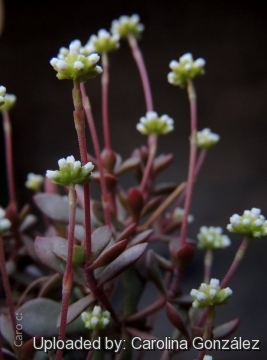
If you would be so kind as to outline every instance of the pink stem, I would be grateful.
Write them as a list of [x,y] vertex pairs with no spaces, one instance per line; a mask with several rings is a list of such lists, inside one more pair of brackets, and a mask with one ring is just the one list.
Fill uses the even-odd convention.
[[108,105],[108,95],[109,75],[109,67],[108,56],[106,52],[105,51],[102,55],[102,62],[103,72],[101,77],[102,93],[102,117],[103,125],[104,137],[105,147],[110,150],[111,148],[111,144],[109,126]]
[[82,82],[81,87],[82,99],[85,112],[89,127],[92,139],[96,157],[97,159],[97,163],[100,176],[100,182],[102,194],[102,202],[104,211],[105,221],[107,225],[111,227],[111,217],[109,204],[107,188],[105,178],[104,170],[101,157],[100,147],[96,130],[93,116],[88,96],[87,96],[84,84]]
[[191,121],[191,126],[190,149],[190,157],[189,162],[188,177],[186,189],[186,197],[185,201],[184,214],[182,222],[181,231],[181,246],[186,243],[188,223],[187,219],[189,214],[192,200],[193,190],[195,175],[195,167],[197,151],[196,137],[197,129],[197,114],[196,93],[193,84],[190,80],[188,83],[188,95],[190,103]]
[[[73,101],[75,110],[74,111],[74,120],[75,126],[77,133],[79,145],[81,161],[82,165],[85,165],[87,162],[87,149],[85,131],[85,119],[81,93],[80,83],[74,80],[73,95]],[[84,201],[85,223],[85,230],[86,236],[85,243],[86,263],[89,263],[91,256],[91,227],[90,204],[90,189],[89,184],[84,184]]]
[[125,320],[128,322],[135,322],[139,320],[143,319],[152,314],[160,309],[164,306],[166,302],[166,298],[164,297],[162,297],[158,299],[153,303],[142,310],[130,316]]
[[[67,322],[68,307],[72,286],[73,274],[72,270],[73,258],[74,236],[75,223],[76,203],[76,197],[77,199],[75,188],[74,186],[69,186],[69,221],[68,244],[68,249],[66,265],[62,286],[62,303],[60,324],[59,331],[59,335],[58,339],[64,341],[65,337]],[[56,360],[61,360],[63,356],[63,350],[58,350],[56,354]]]
[[14,180],[13,163],[13,159],[12,138],[12,126],[10,121],[9,114],[7,111],[3,111],[3,125],[5,140],[6,165],[7,171],[8,188],[9,194],[9,200],[16,208],[16,197]]
[[14,304],[12,298],[12,294],[10,285],[8,275],[6,268],[5,256],[4,252],[3,239],[4,238],[0,237],[0,267],[2,276],[2,280],[5,292],[7,304],[9,309],[10,317],[15,337],[16,335],[16,328],[15,309]]
[[153,111],[153,106],[152,95],[150,85],[146,68],[142,54],[137,41],[135,37],[129,34],[128,38],[128,42],[130,47],[131,47],[132,53],[137,65],[140,75],[142,83],[144,94],[145,95],[146,107],[147,111]]
[[140,187],[141,192],[144,193],[146,189],[146,187],[149,183],[149,179],[152,171],[154,159],[155,157],[157,146],[157,135],[152,134],[148,136],[149,154],[148,160],[146,164],[145,170],[143,175]]
[[248,246],[249,241],[249,237],[244,237],[244,238],[239,248],[238,249],[232,264],[229,269],[227,273],[221,283],[221,288],[223,288],[228,285],[229,282],[237,269],[245,254]]

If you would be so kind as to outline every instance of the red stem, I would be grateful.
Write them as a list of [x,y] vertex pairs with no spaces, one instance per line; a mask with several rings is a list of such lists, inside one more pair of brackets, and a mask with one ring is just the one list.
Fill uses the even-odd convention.
[[[84,111],[83,107],[81,94],[80,83],[74,80],[73,95],[73,102],[75,110],[74,111],[74,120],[75,126],[77,133],[79,145],[81,161],[82,165],[85,165],[87,162],[87,149],[85,131],[85,120]],[[84,200],[85,222],[85,231],[86,235],[85,244],[86,262],[89,262],[91,257],[91,227],[90,204],[90,189],[89,184],[84,184]]]
[[[67,323],[68,305],[71,292],[73,276],[72,268],[73,260],[74,234],[75,224],[76,202],[76,197],[77,199],[76,192],[74,186],[69,186],[69,221],[68,244],[68,250],[67,257],[66,266],[63,279],[62,288],[62,303],[60,324],[59,331],[59,335],[58,339],[65,341],[65,336]],[[63,356],[63,350],[58,350],[56,354],[56,360],[61,360]]]
[[125,320],[128,322],[134,322],[143,319],[157,311],[162,308],[165,304],[167,300],[165,297],[162,297],[158,299],[153,303],[142,310],[130,316]]
[[96,130],[93,116],[88,96],[87,96],[84,84],[83,82],[81,85],[81,91],[83,104],[90,131],[97,160],[97,163],[100,176],[100,182],[102,194],[102,202],[104,211],[105,221],[107,225],[111,227],[111,217],[109,205],[108,195],[106,183],[104,174],[104,170],[101,157],[100,147]]
[[213,253],[211,249],[208,249],[206,252],[204,260],[204,281],[207,285],[210,281],[211,275],[211,270],[213,259]]
[[101,77],[102,93],[102,117],[104,136],[105,147],[110,150],[111,148],[111,144],[109,126],[108,105],[108,95],[109,75],[109,67],[108,56],[106,52],[105,52],[103,53],[102,54],[102,64],[103,72]]
[[10,121],[9,114],[7,111],[3,111],[3,125],[5,141],[6,164],[7,176],[8,187],[9,195],[9,202],[16,206],[16,200],[15,187],[14,180],[13,163],[13,159],[12,138],[12,126]]
[[136,62],[140,75],[142,83],[145,98],[147,111],[153,111],[153,103],[151,90],[147,72],[144,60],[142,54],[142,53],[138,45],[138,43],[135,37],[129,34],[128,38],[128,42],[130,47],[132,51],[133,56]]
[[193,190],[195,175],[195,167],[197,151],[196,137],[197,129],[197,112],[196,93],[193,84],[190,80],[188,83],[188,95],[190,103],[191,123],[190,151],[189,167],[188,172],[188,177],[186,189],[186,197],[185,201],[184,214],[182,222],[181,231],[181,246],[186,243],[188,223],[187,219],[189,214],[192,200]]
[[16,326],[15,309],[14,304],[12,298],[12,294],[10,285],[8,275],[6,268],[5,254],[4,253],[3,239],[4,238],[0,237],[0,267],[2,276],[2,280],[6,297],[7,305],[9,309],[10,317],[15,337],[16,335]]
[[220,287],[222,288],[226,287],[234,274],[244,256],[246,252],[248,245],[249,241],[249,237],[244,237],[244,238],[239,248],[238,249],[234,259],[227,273],[221,283]]

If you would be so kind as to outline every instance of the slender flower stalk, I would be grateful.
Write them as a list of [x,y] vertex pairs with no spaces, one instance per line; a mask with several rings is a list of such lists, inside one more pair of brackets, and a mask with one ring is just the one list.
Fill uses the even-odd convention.
[[204,282],[208,284],[210,282],[211,274],[211,269],[213,261],[213,251],[211,249],[207,249],[204,259]]
[[[72,287],[73,277],[72,265],[74,241],[75,220],[76,206],[76,200],[77,196],[76,195],[75,186],[71,185],[69,188],[69,193],[68,197],[69,201],[69,221],[68,244],[68,249],[66,267],[65,272],[63,277],[62,290],[62,303],[60,324],[59,331],[59,340],[65,340],[66,327],[67,323],[68,305],[70,297]],[[56,356],[56,360],[61,360],[63,357],[63,350],[57,350]]]
[[[87,149],[85,131],[85,119],[81,92],[80,83],[74,79],[73,84],[74,84],[73,91],[73,102],[75,110],[74,111],[74,120],[75,126],[77,133],[79,145],[81,161],[82,165],[85,165],[87,162]],[[85,242],[86,262],[88,263],[90,259],[91,255],[91,227],[90,204],[90,188],[89,183],[84,183],[84,199],[85,221],[85,227],[86,237]]]
[[110,211],[108,194],[103,165],[101,157],[101,154],[99,142],[95,126],[95,124],[88,96],[85,89],[84,82],[81,85],[81,90],[83,105],[91,135],[96,157],[97,159],[97,164],[100,176],[100,182],[102,194],[102,201],[105,219],[106,224],[111,228],[111,216]]
[[222,281],[221,286],[223,288],[228,285],[229,282],[237,269],[245,254],[249,243],[249,237],[247,236],[245,236],[236,254],[232,264],[229,269],[227,273]]
[[102,63],[103,72],[101,77],[102,93],[102,119],[103,125],[104,139],[105,147],[109,150],[111,149],[111,145],[110,134],[109,126],[108,105],[108,99],[109,77],[109,63],[108,56],[107,52],[103,52],[101,57]]
[[9,200],[15,207],[17,206],[15,188],[14,180],[13,163],[13,159],[12,138],[12,127],[8,111],[3,111],[3,123],[5,142],[6,163],[7,173],[8,186],[9,196]]
[[12,294],[10,285],[8,275],[6,268],[5,254],[4,253],[3,238],[4,237],[0,236],[0,266],[2,278],[3,286],[5,291],[6,299],[9,310],[14,336],[16,336],[16,326],[15,309],[14,304],[12,298]]
[[148,76],[144,60],[142,54],[142,53],[138,45],[136,38],[132,35],[131,34],[127,37],[129,45],[132,51],[133,56],[136,62],[140,75],[142,83],[145,98],[147,111],[153,111],[153,103],[151,90]]
[[[206,324],[205,331],[203,336],[203,340],[207,340],[211,339],[212,336],[213,326],[215,318],[215,309],[213,306],[207,309],[208,312]],[[204,350],[199,351],[198,355],[197,360],[203,360],[205,356],[206,352],[206,349]]]
[[184,245],[186,243],[188,222],[187,220],[190,210],[192,200],[193,190],[195,175],[195,169],[197,150],[196,138],[197,128],[197,109],[196,94],[192,80],[189,80],[187,90],[190,104],[191,122],[190,150],[190,157],[189,162],[188,177],[186,191],[185,205],[184,209],[185,213],[183,218],[181,230],[181,245]]
[[143,175],[142,180],[140,185],[140,189],[142,193],[144,193],[146,188],[146,186],[149,182],[149,178],[150,179],[154,161],[157,149],[157,144],[158,136],[153,134],[150,134],[148,137],[149,150],[149,154],[145,169]]

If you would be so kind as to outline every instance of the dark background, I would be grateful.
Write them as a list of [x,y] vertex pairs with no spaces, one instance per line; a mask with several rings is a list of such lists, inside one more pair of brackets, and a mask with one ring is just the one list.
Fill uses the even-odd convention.
[[[190,228],[190,236],[194,239],[201,225],[226,226],[231,215],[257,206],[267,215],[266,127],[267,115],[267,36],[266,5],[256,1],[142,1],[83,1],[28,1],[8,0],[5,5],[6,9],[5,29],[0,40],[0,83],[6,86],[8,92],[16,94],[18,98],[17,105],[11,113],[13,128],[15,174],[20,205],[30,200],[30,192],[24,189],[24,183],[28,172],[45,173],[46,169],[55,169],[59,158],[72,154],[78,156],[77,140],[72,118],[71,81],[58,81],[49,62],[61,46],[67,46],[72,39],[79,38],[83,43],[101,28],[109,29],[111,21],[123,14],[138,13],[146,29],[140,44],[143,51],[152,86],[155,109],[159,114],[167,113],[175,119],[175,132],[160,139],[159,151],[172,152],[177,156],[174,163],[161,179],[180,182],[186,178],[188,157],[189,113],[186,92],[168,84],[166,80],[169,62],[190,50],[195,58],[202,57],[207,61],[205,76],[196,80],[199,105],[199,128],[209,127],[221,135],[220,144],[210,152],[198,180],[191,213],[195,215],[195,222]],[[262,352],[231,352],[214,354],[214,360],[226,359],[266,359],[267,350],[266,331],[267,316],[266,305],[267,296],[266,283],[267,270],[266,266],[267,248],[266,239],[252,240],[247,255],[230,285],[234,292],[228,306],[218,308],[219,319],[227,321],[239,316],[243,320],[235,335],[245,338],[261,340]],[[145,106],[139,77],[128,47],[123,42],[120,51],[110,55],[111,73],[110,116],[113,148],[125,158],[130,155],[133,148],[144,143],[146,139],[135,130],[135,126],[141,116],[145,115]],[[241,240],[240,236],[231,236],[234,246],[216,255],[213,276],[222,278],[230,264]],[[89,82],[87,86],[99,132],[101,135],[100,78]],[[184,282],[185,290],[198,286],[202,278],[202,252],[198,252]],[[1,160],[1,204],[5,205],[6,197],[3,183],[4,156]],[[161,337],[171,334],[161,324]],[[181,359],[192,359],[194,355],[184,354]],[[125,186],[135,182],[125,177]]]

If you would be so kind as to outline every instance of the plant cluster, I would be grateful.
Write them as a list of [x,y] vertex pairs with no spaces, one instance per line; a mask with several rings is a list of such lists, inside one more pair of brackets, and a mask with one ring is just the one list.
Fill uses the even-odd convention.
[[[194,186],[208,151],[221,139],[209,129],[199,130],[197,123],[197,98],[194,83],[196,78],[204,74],[205,61],[201,58],[196,60],[188,53],[170,62],[171,71],[167,76],[169,83],[187,90],[190,108],[190,155],[187,176],[182,184],[159,183],[157,176],[172,163],[173,154],[157,154],[159,137],[175,130],[175,121],[167,115],[159,116],[154,108],[148,76],[143,57],[138,42],[144,29],[137,14],[130,17],[124,16],[112,22],[111,32],[101,29],[83,47],[79,40],[72,41],[68,48],[61,46],[58,56],[53,58],[50,62],[59,80],[67,79],[73,83],[72,99],[74,108],[73,116],[81,159],[76,161],[72,155],[58,160],[59,170],[47,170],[46,176],[29,173],[24,186],[34,192],[33,201],[42,214],[40,219],[33,215],[29,206],[19,207],[15,191],[13,171],[11,125],[9,113],[16,100],[15,95],[8,95],[4,86],[0,86],[0,99],[5,138],[9,201],[7,209],[0,209],[0,264],[6,304],[1,313],[1,358],[16,359],[103,359],[111,353],[111,359],[116,357],[102,345],[100,350],[70,350],[59,348],[46,352],[36,352],[35,344],[42,338],[49,339],[55,337],[62,342],[82,336],[86,340],[102,339],[125,340],[125,348],[116,356],[117,360],[130,359],[134,356],[131,346],[131,338],[154,339],[154,322],[159,311],[163,309],[172,329],[171,339],[186,340],[190,349],[194,337],[199,336],[206,340],[213,339],[223,339],[231,335],[239,324],[239,319],[230,320],[221,325],[215,325],[215,310],[218,305],[226,304],[230,295],[235,293],[227,286],[245,254],[250,238],[266,236],[267,223],[259,209],[246,210],[242,216],[236,214],[230,217],[229,231],[244,235],[244,239],[224,278],[220,281],[211,277],[214,251],[222,251],[232,243],[220,227],[202,226],[195,240],[188,240],[188,226],[194,220],[190,212]],[[119,50],[119,40],[128,42],[139,72],[144,93],[146,108],[136,127],[147,143],[139,148],[135,148],[129,158],[123,159],[114,149],[109,129],[113,122],[109,120],[108,101],[109,77],[109,52]],[[104,145],[101,149],[89,98],[86,91],[85,82],[97,76],[101,77],[102,91],[102,114]],[[185,294],[180,283],[197,248],[205,249],[203,283],[189,294]],[[140,308],[140,300],[148,282],[153,282],[159,294],[149,304]],[[165,350],[160,353],[160,360],[183,357],[183,351],[179,349]],[[125,188],[120,176],[127,172],[133,173],[136,183],[135,187]],[[170,256],[164,257],[153,248],[155,241],[164,243]],[[101,188],[101,199],[92,199],[90,195],[91,183],[95,183]],[[85,129],[88,124],[95,154],[88,154]],[[36,237],[31,229],[36,222],[45,226],[44,232]],[[203,350],[198,352],[197,360],[210,360],[214,358]],[[120,291],[121,303],[114,306],[114,290]],[[141,352],[139,359],[147,354]]]

